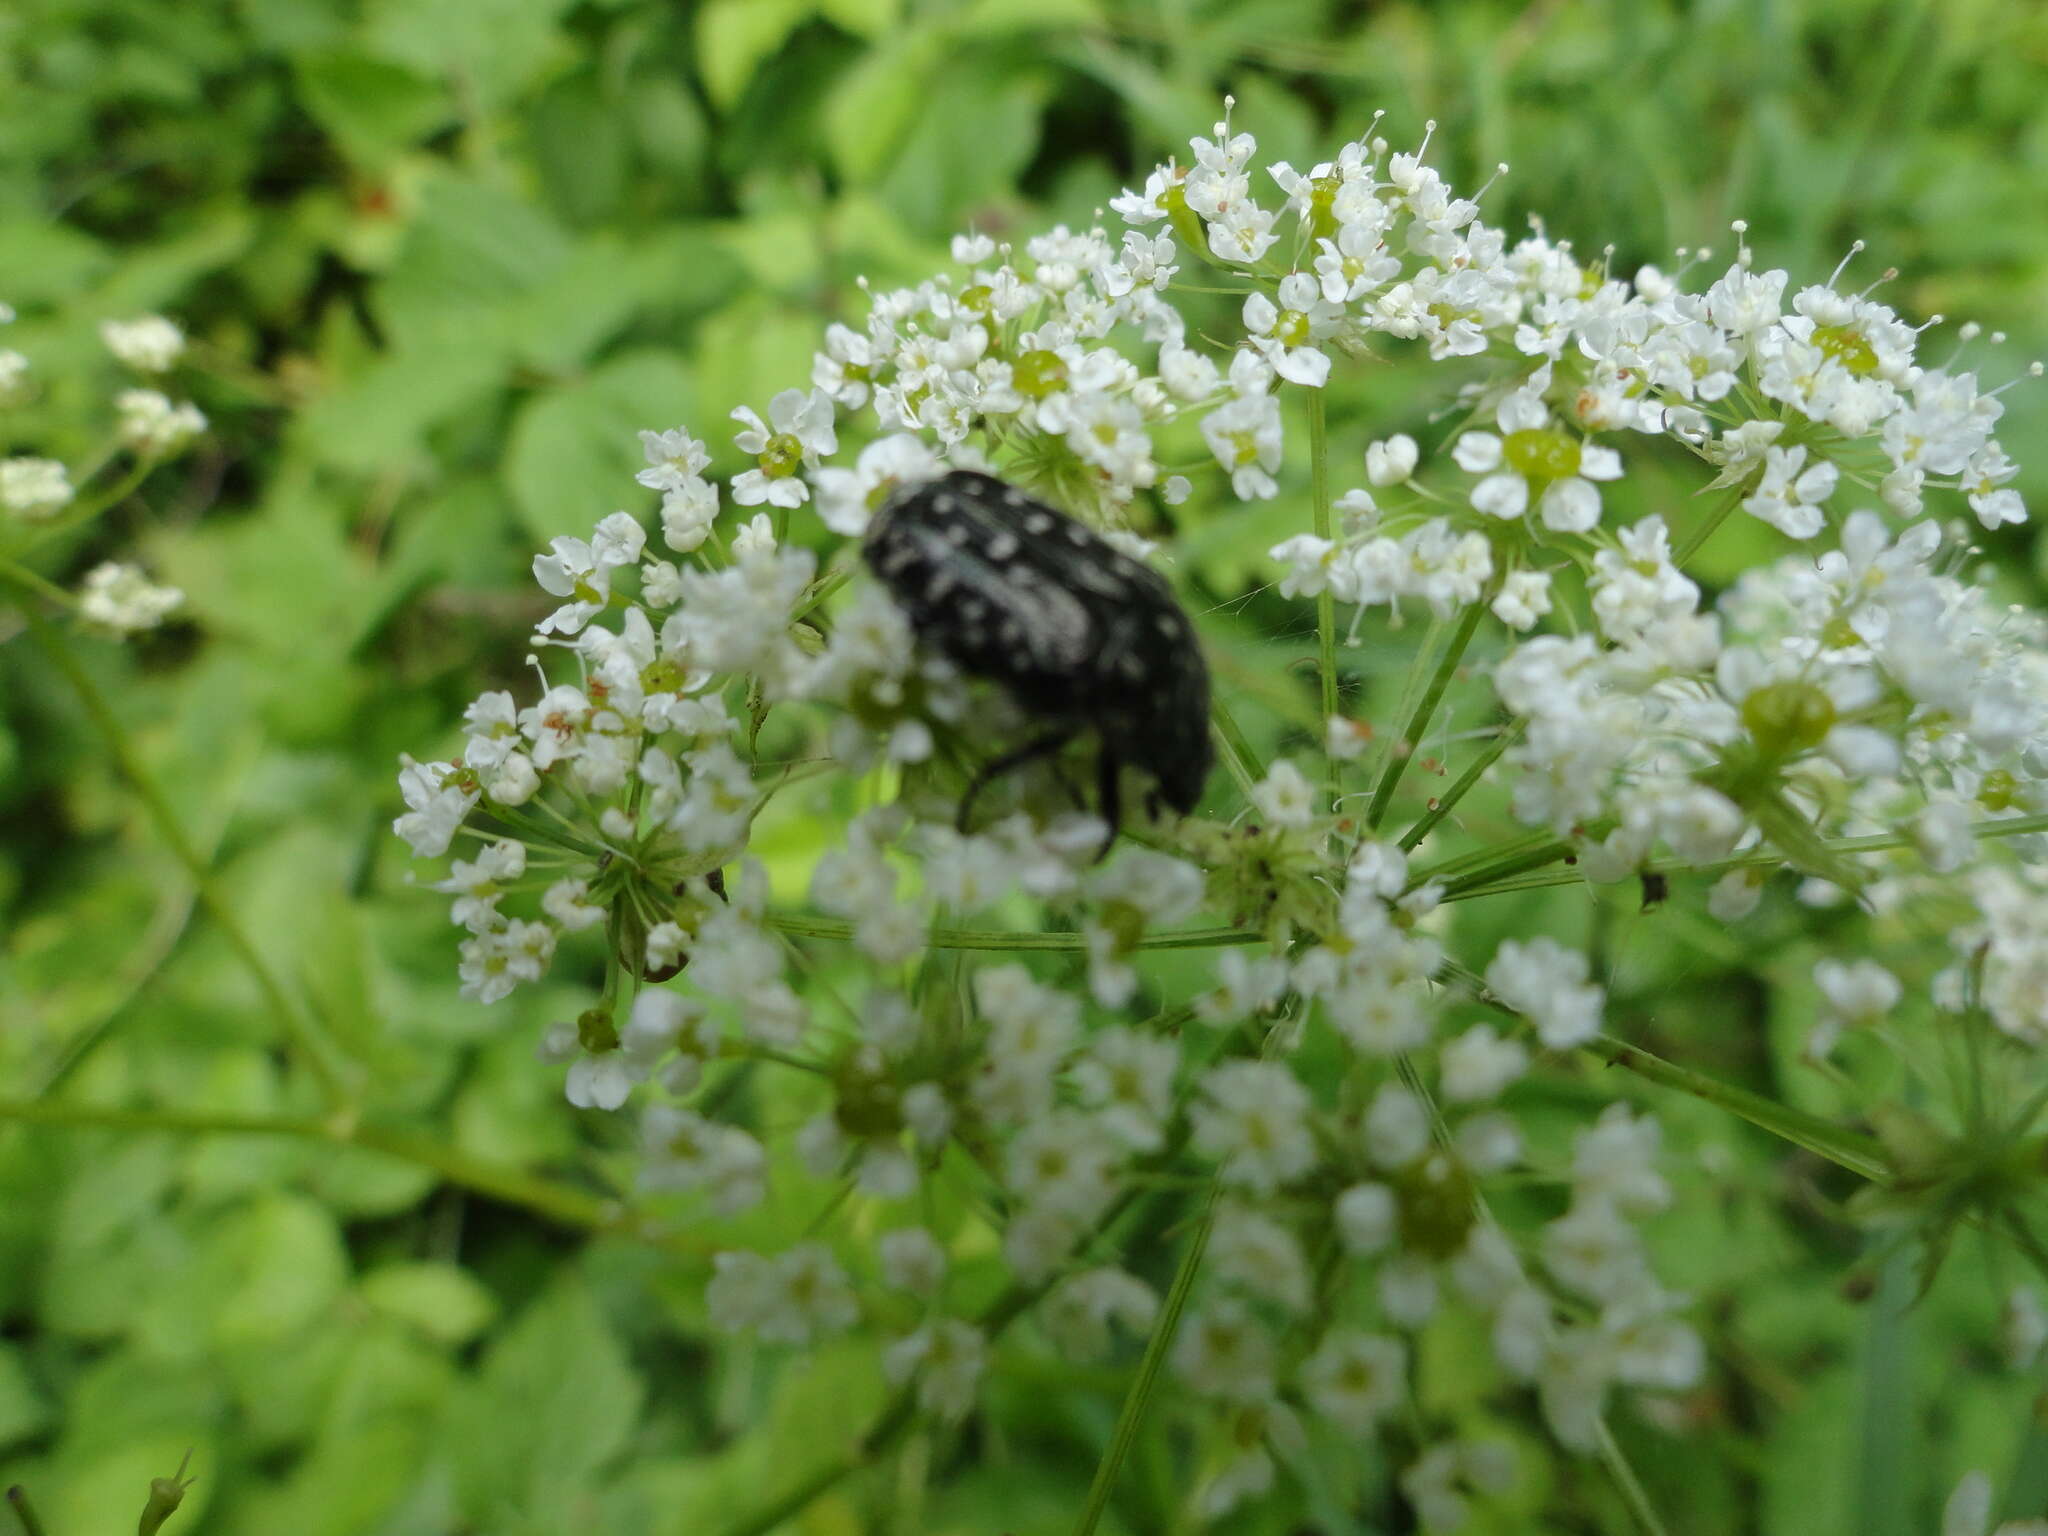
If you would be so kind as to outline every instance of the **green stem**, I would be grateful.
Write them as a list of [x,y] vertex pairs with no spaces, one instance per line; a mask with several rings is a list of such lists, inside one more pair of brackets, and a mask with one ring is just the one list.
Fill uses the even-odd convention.
[[[1478,893],[1496,881],[1545,867],[1569,855],[1574,846],[1565,839],[1553,839],[1484,864],[1478,868],[1445,881],[1442,899],[1449,900]],[[1411,875],[1411,884],[1427,883],[1427,875]]]
[[1647,1080],[1718,1106],[1770,1133],[1880,1185],[1889,1184],[1893,1172],[1881,1146],[1875,1139],[1838,1126],[1824,1118],[1706,1076],[1664,1059],[1645,1049],[1602,1035],[1587,1048],[1610,1065],[1624,1068]]
[[1484,598],[1467,606],[1440,659],[1437,666],[1400,739],[1392,744],[1387,762],[1367,812],[1367,825],[1376,830],[1383,820],[1391,798],[1422,739],[1429,722],[1443,696],[1487,607]]
[[77,605],[77,599],[72,593],[24,565],[11,560],[0,559],[0,580],[4,580],[26,592],[40,596],[62,607],[74,609]]
[[2043,1417],[2043,1406],[2037,1400],[2016,1455],[2014,1468],[2007,1482],[2000,1520],[2010,1520],[2038,1517],[2041,1510],[2048,1507],[2048,1418]]
[[[1332,539],[1333,527],[1328,471],[1326,403],[1322,388],[1308,390],[1308,417],[1313,533],[1325,542]],[[1317,598],[1318,667],[1323,724],[1338,714],[1338,687],[1334,596],[1326,586]],[[1328,759],[1328,777],[1334,782],[1337,771],[1335,757]]]
[[[124,500],[138,488],[160,462],[154,458],[143,458],[134,462],[123,477],[109,489],[90,495],[80,494],[54,518],[33,525],[27,536],[16,546],[17,550],[26,550],[47,543],[63,534],[88,523]],[[100,464],[95,464],[81,479],[81,484],[99,471]]]
[[[742,1516],[722,1531],[720,1536],[763,1536],[792,1518],[835,1485],[876,1461],[916,1421],[914,1383],[907,1383],[891,1399],[853,1449],[806,1476],[798,1485]],[[1033,1285],[1012,1284],[980,1314],[976,1325],[992,1340],[1034,1304],[1064,1275],[1058,1273]],[[1126,1213],[1137,1198],[1129,1189],[1117,1199],[1097,1224],[1096,1234],[1104,1233]],[[1178,1140],[1160,1155],[1168,1158],[1179,1148]],[[1085,1252],[1090,1245],[1084,1243],[1078,1251]]]
[[1743,487],[1736,486],[1687,538],[1674,557],[1674,566],[1682,568],[1704,545],[1740,504],[1744,497]]
[[331,1058],[332,1049],[309,1015],[290,997],[223,896],[209,866],[185,830],[169,800],[133,746],[119,720],[89,675],[47,623],[28,613],[30,631],[46,657],[64,674],[155,824],[160,836],[186,870],[202,904],[248,969],[269,1006],[308,1065],[330,1105],[340,1103],[346,1095],[341,1073]]
[[1098,1464],[1085,1505],[1074,1528],[1074,1536],[1093,1536],[1141,1425],[1167,1355],[1178,1330],[1212,1228],[1218,1185],[1212,1179],[1204,1202],[1131,1385],[1123,1401],[1106,1454]]
[[23,1487],[17,1484],[9,1487],[6,1494],[9,1505],[13,1510],[25,1536],[45,1536],[45,1530],[34,1510]]
[[[1443,900],[1447,901],[1576,883],[1583,878],[1576,870],[1534,873],[1571,850],[1569,844],[1557,839],[1502,858],[1446,881]],[[1766,850],[1700,865],[1663,865],[1659,872],[1673,876],[1716,877],[1740,869],[1781,867],[1789,862],[1781,851]],[[1911,833],[1887,833],[1824,841],[1820,846],[1828,856],[1889,851],[1913,846],[1914,839]],[[1970,829],[1976,839],[2002,839],[2048,831],[2048,813],[1981,821]],[[1411,877],[1411,886],[1437,877],[1437,871],[1428,870]]]
[[839,1482],[878,1459],[914,1421],[915,1392],[908,1386],[899,1390],[852,1450],[818,1468],[802,1481],[725,1529],[723,1536],[763,1536],[790,1520]]
[[1225,763],[1241,792],[1249,799],[1253,787],[1265,774],[1257,753],[1230,711],[1220,699],[1211,698],[1211,723],[1223,745]]
[[1602,1461],[1616,1485],[1641,1536],[1667,1536],[1666,1530],[1637,1475],[1603,1419],[1599,1425],[1599,1453]]
[[0,1099],[0,1121],[61,1128],[122,1130],[140,1133],[277,1136],[370,1151],[431,1170],[446,1182],[527,1210],[561,1226],[636,1238],[685,1256],[700,1257],[708,1250],[680,1237],[653,1234],[619,1202],[477,1157],[417,1132],[353,1120],[346,1117],[281,1117],[193,1113],[88,1105],[65,1101]]
[[1527,723],[1526,717],[1521,717],[1502,728],[1477,758],[1443,796],[1439,797],[1426,812],[1397,842],[1402,851],[1412,851],[1450,812],[1478,782],[1488,768],[1521,738]]
[[1911,1528],[1913,1450],[1916,1442],[1913,1402],[1910,1313],[1914,1296],[1913,1257],[1902,1243],[1887,1256],[1870,1302],[1863,1349],[1860,1427],[1853,1475],[1853,1529],[1861,1536],[1904,1536]]
[[[995,930],[934,928],[927,941],[935,949],[1001,951],[1074,952],[1086,949],[1086,937],[1078,932],[1014,932]],[[1224,926],[1144,935],[1136,941],[1136,948],[1166,950],[1206,948],[1265,942],[1263,935],[1255,931]],[[769,913],[764,920],[767,926],[792,937],[842,941],[852,938],[853,924],[846,920],[807,914]]]

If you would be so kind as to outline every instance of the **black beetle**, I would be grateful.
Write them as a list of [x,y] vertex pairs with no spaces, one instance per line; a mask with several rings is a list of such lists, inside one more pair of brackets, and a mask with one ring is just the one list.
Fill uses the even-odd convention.
[[970,674],[1000,683],[1045,729],[1031,741],[984,764],[963,798],[959,819],[964,828],[976,794],[990,781],[1028,762],[1050,755],[1087,730],[1098,738],[1098,798],[1113,840],[1120,818],[1119,774],[1126,763],[1148,771],[1157,782],[1156,797],[1184,815],[1195,808],[1214,760],[1209,728],[1210,683],[1193,626],[1158,573],[1124,554],[1079,521],[985,473],[959,470],[897,492],[877,511],[864,540],[865,559],[907,615],[916,635]]

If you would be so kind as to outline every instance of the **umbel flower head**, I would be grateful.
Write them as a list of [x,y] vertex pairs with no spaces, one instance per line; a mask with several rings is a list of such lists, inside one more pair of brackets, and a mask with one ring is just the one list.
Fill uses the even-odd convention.
[[[1096,1357],[1170,1321],[1174,1411],[1198,1437],[1193,1512],[1216,1519],[1304,1466],[1316,1422],[1386,1441],[1402,1496],[1436,1530],[1515,1482],[1515,1451],[1426,1413],[1424,1329],[1473,1330],[1500,1410],[1538,1413],[1563,1455],[1592,1451],[1623,1393],[1685,1393],[1705,1370],[1680,1276],[1659,1276],[1642,1229],[1672,1202],[1656,1119],[1617,1097],[1561,1139],[1525,1124],[1531,1081],[1570,1075],[1611,1024],[1601,966],[1564,931],[1500,934],[1470,917],[1477,899],[1538,884],[1684,887],[1729,925],[1770,899],[1848,903],[1862,934],[1905,932],[1885,976],[1830,971],[1822,1055],[1916,1032],[1970,1031],[2036,1084],[2048,1015],[2048,633],[1971,579],[1963,517],[1990,528],[2022,518],[1994,388],[1917,358],[1919,334],[1876,300],[1758,270],[1750,248],[1694,286],[1648,266],[1628,280],[1540,233],[1511,241],[1425,162],[1369,133],[1308,170],[1258,164],[1254,137],[1224,124],[1111,204],[1126,227],[953,241],[951,266],[824,333],[813,369],[714,450],[682,426],[645,431],[641,488],[661,501],[555,540],[533,571],[554,606],[530,639],[540,686],[476,699],[448,756],[403,765],[398,835],[447,867],[464,993],[488,1004],[556,969],[592,979],[589,1005],[540,1042],[577,1105],[638,1114],[643,1185],[732,1235],[707,1292],[713,1323],[800,1350],[853,1327],[875,1330],[906,1411],[952,1421],[974,1412],[997,1332],[1023,1316],[1031,1348]],[[1091,743],[1058,708],[945,660],[864,564],[858,542],[889,499],[958,469],[983,470],[1081,519],[1209,612],[1173,551],[1170,517],[1294,516],[1274,573],[1316,643],[1321,729],[1267,762],[1219,686],[1218,771],[1190,815],[1139,815],[1103,863]],[[1446,429],[1324,448],[1322,395],[1375,350],[1459,362]],[[1338,660],[1365,624],[1417,662],[1405,716],[1350,719]],[[1737,510],[1777,530],[1773,554],[1710,597],[1689,562]],[[1701,502],[1624,522],[1629,476],[1650,459],[1695,475]],[[825,1213],[780,1247],[744,1215],[769,1199]],[[1162,1308],[1162,1258],[1130,1243],[1172,1231],[1193,1277]],[[961,539],[938,570],[963,582],[1013,558]],[[760,827],[807,828],[811,855],[771,861],[754,853]],[[1041,586],[1037,622],[1056,635],[1071,589]],[[1415,791],[1425,739],[1451,789]],[[1210,949],[1200,972],[1155,957]],[[1534,1178],[1553,1200],[1503,1197]]]

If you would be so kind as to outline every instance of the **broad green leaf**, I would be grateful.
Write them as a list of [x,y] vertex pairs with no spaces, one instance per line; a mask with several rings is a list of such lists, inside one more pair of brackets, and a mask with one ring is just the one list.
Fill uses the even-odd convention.
[[392,343],[402,346],[409,341],[454,348],[474,344],[479,324],[489,330],[489,317],[477,315],[537,286],[567,261],[571,247],[570,235],[547,213],[504,186],[469,177],[442,175],[427,181],[420,189],[420,203],[393,267],[377,289],[379,314]]
[[36,1383],[24,1359],[22,1350],[12,1343],[0,1341],[0,1450],[4,1450],[42,1431],[54,1416],[53,1406],[43,1390]]
[[495,1341],[474,1383],[464,1391],[451,1419],[451,1444],[464,1503],[472,1519],[490,1527],[514,1511],[540,1523],[565,1512],[588,1481],[624,1449],[639,1411],[643,1389],[615,1335],[579,1276],[566,1272]]
[[163,1527],[165,1536],[180,1536],[206,1529],[205,1517],[220,1483],[213,1447],[201,1436],[166,1428],[113,1447],[91,1458],[64,1458],[57,1464],[58,1481],[46,1492],[36,1489],[38,1512],[51,1532],[131,1532],[150,1494],[151,1479],[172,1476],[190,1452],[191,1466],[202,1474],[187,1490],[178,1511]]
[[1014,177],[1032,160],[1039,146],[1041,107],[1049,87],[1043,74],[998,62],[962,63],[930,83],[920,118],[901,154],[896,157],[881,184],[884,197],[904,218],[933,240],[953,233],[962,212],[1005,200]]
[[529,147],[550,202],[558,215],[579,228],[615,216],[628,190],[632,166],[632,132],[619,100],[593,71],[556,82],[537,99],[527,113],[525,123]]
[[234,8],[242,28],[258,48],[287,53],[308,51],[329,47],[339,41],[347,29],[341,0],[235,0]]
[[208,1243],[206,1259],[212,1281],[213,1336],[224,1344],[255,1343],[283,1337],[314,1323],[340,1294],[347,1278],[348,1260],[334,1216],[311,1199],[279,1191],[263,1196],[230,1214]]
[[355,50],[336,50],[303,56],[296,61],[300,97],[309,112],[334,139],[352,164],[375,173],[402,151],[447,120],[454,112],[453,102],[441,84],[397,63]]
[[[577,383],[535,396],[522,408],[512,427],[504,473],[506,486],[530,536],[542,542],[562,533],[583,536],[596,521],[622,504],[645,506],[648,498],[632,479],[642,461],[634,433],[641,428],[664,429],[689,420],[694,394],[689,371],[679,358],[666,352],[642,351],[620,356]],[[708,424],[696,424],[699,433],[712,430]]]
[[842,174],[858,186],[874,180],[890,162],[920,111],[923,87],[947,50],[946,38],[939,30],[919,28],[901,33],[867,55],[834,85],[825,109],[826,147]]
[[666,74],[635,82],[625,107],[635,130],[638,154],[656,172],[666,178],[685,178],[671,190],[687,209],[697,209],[704,201],[697,183],[702,176],[709,132],[703,107],[679,79]]
[[352,1536],[379,1529],[383,1516],[400,1501],[432,1447],[417,1416],[391,1415],[322,1436],[279,1482],[257,1487],[236,1504],[235,1518],[224,1526],[225,1536],[265,1536],[285,1530],[300,1536]]
[[501,323],[495,318],[484,322],[484,334],[471,334],[467,344],[426,340],[384,355],[307,406],[296,423],[312,462],[360,475],[396,469],[426,474],[433,466],[425,439],[436,426],[456,415],[486,409],[504,382],[509,363],[509,341],[491,328]]
[[737,101],[763,60],[775,52],[812,10],[812,0],[709,0],[697,11],[695,32],[700,73],[714,106],[725,110]]
[[464,1343],[488,1326],[497,1313],[497,1299],[466,1270],[448,1263],[421,1261],[386,1265],[365,1275],[359,1285],[359,1293],[369,1305],[414,1327],[437,1341],[450,1344]]
[[1103,21],[1103,8],[1098,0],[971,0],[968,4],[947,16],[946,25],[958,35],[990,35],[1096,25]]
[[896,23],[903,9],[902,0],[819,0],[818,9],[820,14],[842,28],[859,36],[872,39],[886,34]]
[[568,7],[568,0],[439,0],[428,6],[401,0],[369,0],[362,34],[372,48],[425,74],[458,78],[482,108],[493,108],[507,101],[570,51],[556,20]]

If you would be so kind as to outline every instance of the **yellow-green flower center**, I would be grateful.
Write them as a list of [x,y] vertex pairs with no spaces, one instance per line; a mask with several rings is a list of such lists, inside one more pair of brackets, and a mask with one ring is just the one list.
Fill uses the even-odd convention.
[[1581,443],[1574,436],[1557,428],[1530,428],[1508,433],[1503,442],[1504,456],[1508,466],[1529,479],[1546,481],[1568,478],[1579,473],[1581,462]]
[[2004,811],[2012,808],[2018,801],[2019,782],[2014,774],[2004,769],[1994,769],[1985,775],[1977,798],[1980,804],[1990,811]]
[[793,434],[785,432],[770,437],[761,453],[757,457],[757,463],[762,473],[770,478],[785,478],[795,474],[802,462],[803,450],[801,441]]
[[620,1039],[609,1012],[600,1006],[586,1010],[577,1017],[576,1026],[579,1045],[590,1054],[603,1054],[619,1048]]
[[1462,1249],[1475,1218],[1472,1179],[1460,1163],[1441,1153],[1432,1154],[1402,1173],[1394,1183],[1401,1247],[1436,1261],[1451,1258]]
[[1761,749],[1771,757],[1782,757],[1817,747],[1836,723],[1836,711],[1831,699],[1817,684],[1789,680],[1765,685],[1751,693],[1741,706],[1741,720]]
[[1313,179],[1307,208],[1311,233],[1315,238],[1335,238],[1338,232],[1338,225],[1333,209],[1335,198],[1341,184],[1340,178],[1334,174]]
[[1840,362],[1853,376],[1864,377],[1874,373],[1879,365],[1875,350],[1863,333],[1851,326],[1819,326],[1812,334],[1813,342],[1825,356]]
[[1051,350],[1038,349],[1022,354],[1013,366],[1012,381],[1017,390],[1028,398],[1043,399],[1066,386],[1069,376],[1068,364]]
[[1272,333],[1277,340],[1290,349],[1307,345],[1313,337],[1308,314],[1298,310],[1283,310],[1278,313]]

